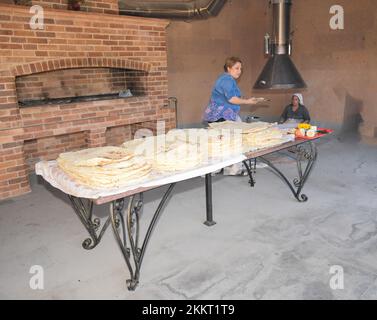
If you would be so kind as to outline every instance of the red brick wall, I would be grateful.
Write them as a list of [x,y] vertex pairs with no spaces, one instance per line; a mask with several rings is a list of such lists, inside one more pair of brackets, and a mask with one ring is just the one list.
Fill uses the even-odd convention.
[[25,159],[27,164],[29,173],[34,171],[34,166],[38,161],[42,160],[52,160],[57,158],[60,153],[70,151],[74,151],[86,148],[87,144],[85,140],[86,138],[86,131],[77,133],[66,135],[55,136],[29,140],[25,141],[24,146]]
[[131,128],[130,124],[125,126],[111,127],[106,129],[106,143],[107,145],[118,146],[122,144],[126,141],[128,141],[132,139],[133,138],[131,134]]
[[[44,30],[32,30],[29,25],[31,15],[27,7],[0,5],[0,181],[0,199],[14,196],[27,192],[29,188],[27,168],[40,159],[47,159],[61,152],[77,148],[81,146],[92,147],[118,142],[129,135],[128,130],[112,129],[107,128],[128,126],[137,123],[147,123],[148,127],[153,127],[158,120],[165,120],[167,129],[175,127],[175,115],[173,110],[167,108],[167,72],[166,31],[167,21],[64,10],[45,9]],[[126,73],[126,81],[132,83],[137,88],[145,89],[145,96],[120,99],[19,108],[16,87],[16,77],[39,74],[43,72],[70,70],[76,68],[114,68],[126,70],[139,70]],[[62,142],[62,136],[76,134],[68,138]],[[17,161],[8,159],[11,154]],[[51,153],[46,152],[50,147]]]
[[28,173],[23,150],[23,141],[0,144],[0,199],[3,199],[29,192],[30,188],[29,182],[27,178]]

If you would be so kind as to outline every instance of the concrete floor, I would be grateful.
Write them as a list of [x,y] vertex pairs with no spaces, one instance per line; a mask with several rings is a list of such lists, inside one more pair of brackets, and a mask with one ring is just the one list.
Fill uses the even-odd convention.
[[[40,179],[33,177],[32,193],[10,200],[0,202],[0,298],[5,299],[377,299],[377,148],[349,142],[340,142],[333,136],[318,142],[319,159],[304,190],[310,200],[306,203],[298,203],[284,184],[267,169],[258,169],[256,188],[249,188],[246,177],[233,177],[215,176],[213,187],[214,213],[217,224],[210,228],[203,225],[205,214],[204,179],[198,178],[178,184],[154,232],[144,260],[139,287],[132,293],[126,289],[127,270],[110,228],[97,248],[87,252],[80,245],[87,235],[70,205],[66,196]],[[32,275],[29,271],[33,265],[41,265],[44,271],[44,290],[31,290],[29,284]],[[158,189],[145,194],[146,204],[142,221],[150,217],[163,191]],[[344,290],[332,290],[330,267],[340,265],[344,271]],[[275,159],[290,177],[294,178],[295,162]],[[100,217],[106,217],[108,206],[95,207],[95,214]]]

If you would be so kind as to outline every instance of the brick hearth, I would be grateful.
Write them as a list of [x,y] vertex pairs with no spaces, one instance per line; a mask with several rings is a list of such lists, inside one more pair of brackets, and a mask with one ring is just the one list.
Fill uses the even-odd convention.
[[[0,5],[0,185],[0,199],[16,196],[30,191],[28,176],[37,161],[55,159],[60,152],[105,145],[116,145],[131,138],[139,128],[155,130],[157,121],[164,120],[166,129],[175,128],[175,117],[174,110],[167,108],[167,79],[166,20],[136,18],[103,13],[83,12],[44,8],[44,30],[34,30],[30,28],[29,22],[32,15],[28,6]],[[116,82],[120,74],[123,78],[116,86],[123,86],[122,82],[142,94],[133,97],[69,103],[34,105],[20,108],[19,101],[44,97],[44,83],[52,83],[63,76],[80,80],[80,90],[75,89],[75,95],[87,93],[107,93],[111,87],[108,82],[109,74],[115,74]],[[52,92],[58,97],[64,96],[63,91],[52,87]],[[108,13],[115,13],[114,1],[107,0],[107,7],[111,2],[112,8]],[[69,81],[64,81],[68,89],[74,85]],[[101,1],[92,1],[96,8]]]

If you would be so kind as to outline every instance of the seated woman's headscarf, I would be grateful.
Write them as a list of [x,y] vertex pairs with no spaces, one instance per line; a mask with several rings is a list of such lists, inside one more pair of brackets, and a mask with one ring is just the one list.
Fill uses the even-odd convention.
[[302,105],[304,105],[303,96],[301,93],[294,93],[292,96],[292,97],[295,96],[299,99],[299,103]]

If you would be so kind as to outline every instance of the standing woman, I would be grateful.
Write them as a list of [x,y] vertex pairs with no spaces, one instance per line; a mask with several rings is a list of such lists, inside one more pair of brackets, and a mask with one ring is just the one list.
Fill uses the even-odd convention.
[[[241,105],[252,105],[264,100],[264,98],[252,98],[244,99],[238,86],[237,81],[240,77],[242,73],[242,63],[240,59],[236,57],[230,57],[225,60],[224,71],[226,72],[219,76],[212,91],[210,101],[204,113],[204,120],[210,123],[214,122],[233,121],[242,121],[239,115]],[[223,174],[226,175],[239,175],[243,176],[248,174],[242,163],[237,163],[223,169]],[[215,173],[221,172],[221,170]]]
[[204,113],[204,120],[210,123],[212,122],[233,121],[241,121],[239,114],[241,105],[251,105],[257,103],[265,99],[261,98],[252,98],[244,99],[238,86],[237,81],[240,77],[242,73],[242,63],[240,59],[236,57],[230,57],[225,60],[224,71],[225,71],[217,80],[212,91],[210,101]]

